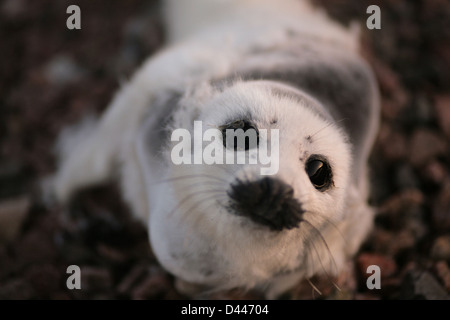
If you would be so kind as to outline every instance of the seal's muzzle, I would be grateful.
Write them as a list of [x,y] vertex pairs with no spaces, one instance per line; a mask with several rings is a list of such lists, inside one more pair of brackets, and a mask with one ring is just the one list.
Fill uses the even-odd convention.
[[237,183],[232,184],[228,194],[231,200],[230,208],[238,215],[247,217],[259,224],[266,226],[275,231],[280,231],[284,229],[290,229],[298,227],[303,215],[304,211],[301,207],[301,205],[293,195],[294,191],[289,185],[278,179],[266,177],[255,181],[245,181],[237,180]]

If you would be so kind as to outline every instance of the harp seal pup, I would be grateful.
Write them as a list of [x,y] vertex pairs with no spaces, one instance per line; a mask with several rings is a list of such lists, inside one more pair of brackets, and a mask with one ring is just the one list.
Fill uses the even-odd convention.
[[[78,189],[115,177],[119,179],[123,195],[136,217],[148,226],[150,244],[161,265],[177,277],[177,286],[183,293],[194,296],[203,292],[238,288],[262,290],[268,299],[276,298],[300,280],[318,274],[337,275],[356,252],[371,228],[374,211],[368,204],[367,160],[378,128],[379,102],[377,86],[369,66],[359,55],[357,28],[344,28],[305,1],[285,0],[192,0],[188,1],[165,1],[167,45],[143,64],[128,83],[120,89],[100,119],[62,133],[60,141],[60,166],[52,181],[54,196],[65,204]],[[234,124],[248,125],[255,129],[279,129],[279,151],[277,174],[261,176],[258,170],[262,165],[237,164],[231,165],[175,165],[171,159],[171,132],[180,127],[192,133],[195,120],[216,128],[230,127]]]

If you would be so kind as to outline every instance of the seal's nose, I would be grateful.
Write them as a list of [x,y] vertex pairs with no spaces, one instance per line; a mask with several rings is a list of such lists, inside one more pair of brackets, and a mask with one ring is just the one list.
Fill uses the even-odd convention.
[[255,181],[245,181],[237,180],[237,183],[232,184],[228,194],[231,200],[231,207],[236,214],[247,217],[255,222],[266,226],[273,230],[280,231],[284,229],[290,229],[298,227],[301,220],[303,212],[301,205],[293,196],[293,189],[281,180],[273,178],[266,177]]

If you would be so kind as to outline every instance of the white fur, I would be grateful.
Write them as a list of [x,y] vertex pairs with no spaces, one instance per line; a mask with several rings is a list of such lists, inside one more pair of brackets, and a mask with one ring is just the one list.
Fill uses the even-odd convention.
[[[88,139],[66,141],[65,149],[67,153],[54,180],[54,190],[57,198],[65,203],[78,188],[106,180],[118,169],[124,197],[137,217],[149,226],[150,243],[161,265],[185,282],[179,286],[188,292],[190,282],[210,289],[251,288],[256,287],[265,290],[268,297],[273,298],[295,284],[296,280],[320,273],[337,274],[347,260],[358,248],[371,226],[372,211],[366,204],[367,193],[350,182],[351,148],[338,125],[325,120],[297,101],[271,95],[265,82],[239,82],[220,93],[207,84],[208,80],[232,73],[234,66],[244,56],[252,63],[249,53],[253,47],[271,48],[286,41],[285,29],[295,30],[311,41],[328,48],[342,47],[355,55],[358,47],[355,34],[331,21],[322,13],[313,9],[305,2],[290,0],[277,1],[261,0],[193,0],[187,1],[167,1],[168,30],[170,46],[146,61],[129,83],[120,90]],[[147,151],[145,134],[151,123],[146,120],[159,110],[152,109],[159,93],[171,90],[187,92],[182,102],[185,108],[174,115],[173,128],[192,128],[193,120],[201,120],[212,126],[218,126],[241,110],[252,110],[260,116],[255,120],[260,128],[280,128],[280,170],[276,176],[290,184],[306,210],[305,219],[311,224],[303,223],[297,228],[278,233],[266,230],[226,211],[221,205],[227,201],[226,190],[236,177],[256,177],[257,166],[234,165],[230,166],[176,166],[171,163],[169,147],[163,155],[165,162]],[[299,158],[313,154],[324,154],[333,168],[334,188],[323,194],[313,188]],[[311,105],[323,108],[315,99],[301,92]],[[314,135],[314,143],[308,144],[297,138]],[[199,174],[197,178],[166,181],[171,178]],[[207,275],[199,269],[209,267],[213,273]],[[284,275],[282,271],[294,268],[296,272]],[[278,117],[277,125],[269,124],[272,117]],[[223,181],[205,178],[205,175],[215,176]]]

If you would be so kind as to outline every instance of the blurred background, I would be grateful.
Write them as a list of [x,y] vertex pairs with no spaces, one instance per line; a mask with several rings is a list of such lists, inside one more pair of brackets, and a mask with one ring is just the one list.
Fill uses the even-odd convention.
[[[97,114],[104,110],[121,83],[125,82],[142,62],[164,44],[164,30],[157,0],[130,0],[124,1],[0,0],[0,299],[184,299],[173,287],[173,278],[159,266],[150,249],[145,229],[132,219],[114,183],[87,190],[78,195],[69,208],[44,206],[39,192],[39,180],[55,171],[53,147],[58,131],[89,113]],[[376,226],[354,261],[354,272],[335,279],[341,290],[337,290],[330,279],[312,278],[311,282],[320,289],[322,294],[314,293],[309,283],[300,283],[282,298],[289,299],[448,299],[450,291],[450,4],[449,0],[395,1],[332,1],[318,0],[315,4],[326,9],[331,16],[345,24],[358,20],[363,26],[363,53],[375,71],[382,95],[382,123],[371,159],[372,192],[371,203],[377,210]],[[73,264],[80,265],[82,274],[82,290],[68,290],[66,268]],[[365,29],[367,6],[377,4],[381,10],[381,30]],[[381,267],[381,290],[370,290],[366,288],[367,266],[373,264]],[[81,10],[81,30],[66,29],[67,6],[77,4]],[[233,291],[214,295],[210,298],[244,299],[261,297],[256,293]]]

